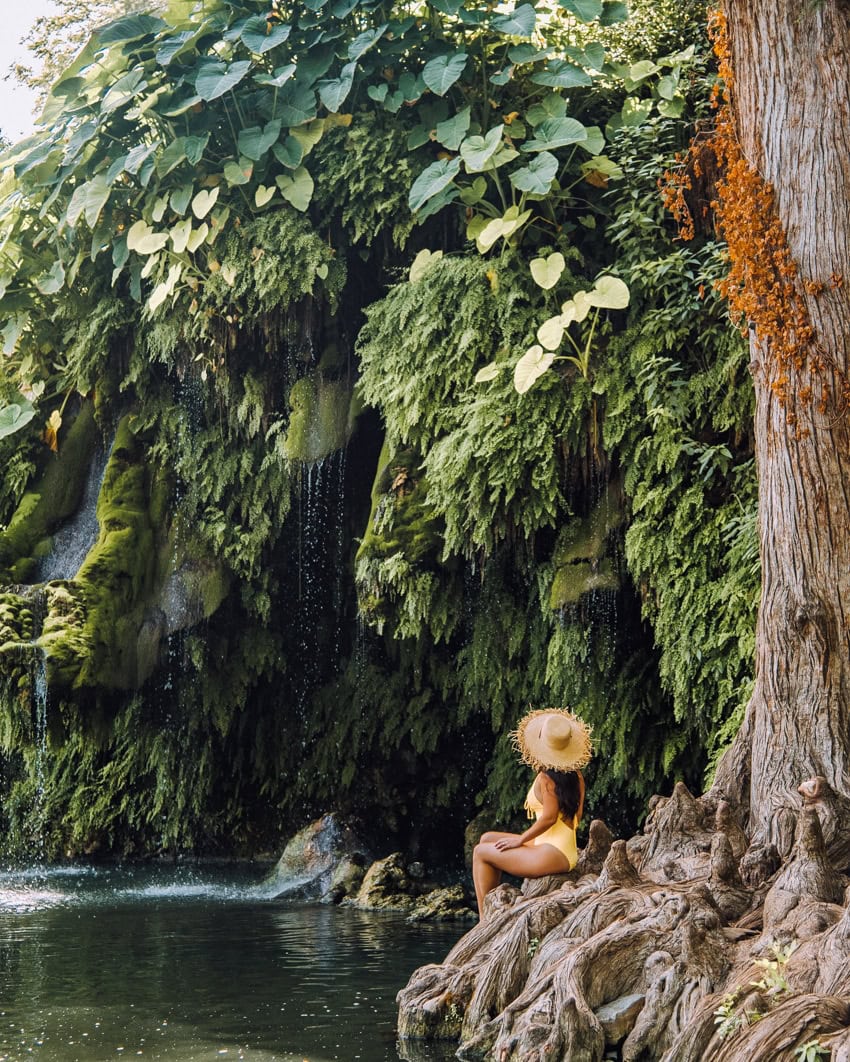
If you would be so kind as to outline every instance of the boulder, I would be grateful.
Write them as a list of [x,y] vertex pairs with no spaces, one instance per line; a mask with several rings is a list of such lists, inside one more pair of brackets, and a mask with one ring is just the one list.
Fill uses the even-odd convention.
[[403,856],[399,851],[373,863],[366,872],[359,890],[353,902],[354,906],[364,909],[410,910],[414,904],[415,886],[408,873]]
[[435,889],[422,896],[417,900],[407,920],[411,922],[428,921],[446,921],[477,920],[477,915],[470,907],[463,885],[457,884],[452,886]]
[[357,891],[366,865],[371,861],[367,850],[351,825],[335,812],[331,812],[314,821],[291,838],[267,883],[270,895],[276,898],[307,899],[322,899],[328,902],[337,902]]

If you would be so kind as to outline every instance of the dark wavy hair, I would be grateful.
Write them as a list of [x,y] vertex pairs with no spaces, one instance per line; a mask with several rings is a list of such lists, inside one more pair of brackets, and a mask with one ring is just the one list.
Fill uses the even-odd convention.
[[556,795],[562,817],[568,822],[574,821],[579,809],[581,798],[581,790],[578,772],[572,771],[564,772],[551,769],[547,769],[543,773],[553,781]]

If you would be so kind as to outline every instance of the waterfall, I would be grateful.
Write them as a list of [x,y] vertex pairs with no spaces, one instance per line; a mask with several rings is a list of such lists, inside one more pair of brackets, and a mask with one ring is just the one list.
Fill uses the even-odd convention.
[[97,448],[90,463],[79,507],[70,519],[54,533],[51,552],[40,561],[36,573],[36,582],[44,583],[56,580],[70,580],[75,577],[88,553],[97,541],[99,526],[97,518],[97,503],[113,443],[106,446],[101,443]]

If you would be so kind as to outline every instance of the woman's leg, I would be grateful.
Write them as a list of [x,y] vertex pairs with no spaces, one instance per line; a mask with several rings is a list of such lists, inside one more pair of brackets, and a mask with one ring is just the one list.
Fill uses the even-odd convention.
[[508,832],[488,831],[481,835],[479,843],[491,843],[503,838],[520,836],[517,834]]
[[483,917],[484,897],[501,882],[502,871],[518,877],[541,877],[549,874],[564,873],[570,869],[569,860],[559,849],[547,844],[537,846],[527,845],[501,852],[494,843],[483,841],[476,846],[473,855],[473,877],[480,916]]

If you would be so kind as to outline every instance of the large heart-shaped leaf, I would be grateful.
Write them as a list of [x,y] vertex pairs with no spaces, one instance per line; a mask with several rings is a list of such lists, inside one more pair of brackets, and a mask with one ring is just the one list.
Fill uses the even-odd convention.
[[357,60],[371,48],[384,34],[388,28],[388,22],[376,28],[366,30],[358,35],[351,41],[348,47],[348,58],[351,60]]
[[209,64],[203,67],[196,77],[195,86],[197,92],[203,100],[210,101],[218,98],[241,82],[248,72],[252,64],[250,60],[235,61],[228,65],[221,63]]
[[172,35],[160,45],[156,53],[156,61],[159,65],[164,67],[169,65],[172,60],[195,38],[195,33],[190,30],[185,30]]
[[285,23],[277,23],[270,21],[264,16],[256,16],[247,19],[242,28],[240,36],[242,41],[251,52],[261,55],[287,40],[291,31],[291,26]]
[[530,218],[532,211],[528,210],[519,215],[517,207],[510,207],[501,218],[494,219],[484,224],[480,231],[475,234],[476,246],[480,253],[485,253],[501,238],[508,238]]
[[519,37],[532,37],[536,22],[536,11],[530,4],[526,3],[519,7],[509,14],[494,17],[491,22],[492,28],[498,32],[507,35]]
[[528,122],[532,127],[536,127],[549,118],[563,118],[566,114],[566,101],[559,93],[551,92],[529,108],[526,115]]
[[477,136],[467,137],[460,146],[460,154],[466,166],[467,172],[477,172],[482,170],[498,149],[501,143],[504,125],[498,125],[492,129],[484,136]]
[[192,231],[192,223],[191,218],[187,218],[175,224],[170,230],[169,233],[175,253],[181,254],[186,250]]
[[411,211],[417,211],[430,199],[449,185],[459,173],[461,163],[459,158],[437,160],[424,170],[417,178],[410,189],[408,201]]
[[618,23],[627,21],[629,17],[629,13],[627,4],[621,0],[603,0],[603,11],[599,21],[601,26],[610,26]]
[[277,113],[283,125],[291,127],[298,126],[310,121],[316,117],[316,99],[315,90],[293,82],[286,85],[279,95]]
[[314,191],[314,181],[308,170],[304,166],[299,166],[292,175],[284,174],[276,176],[276,182],[284,198],[296,209],[303,212],[307,210]]
[[590,85],[592,81],[591,77],[580,67],[566,60],[551,60],[545,69],[534,74],[529,78],[532,83],[544,86],[569,88]]
[[546,258],[539,257],[532,260],[530,264],[530,270],[533,278],[538,285],[545,290],[550,290],[558,281],[563,273],[566,264],[563,254],[555,251]]
[[147,14],[135,14],[122,17],[107,24],[97,31],[95,35],[100,45],[105,46],[111,44],[136,40],[144,36],[154,34],[168,28],[168,24],[161,19]]
[[587,140],[587,130],[581,123],[571,117],[548,119],[538,125],[535,131],[535,138],[523,144],[521,150],[525,152],[549,151],[562,147],[581,142]]
[[219,195],[219,188],[215,187],[211,189],[201,189],[194,197],[191,204],[193,213],[199,220],[203,220],[215,204]]
[[588,294],[592,305],[602,308],[615,309],[625,308],[629,304],[630,294],[628,287],[620,278],[609,275],[603,275],[596,280],[592,291]]
[[281,120],[272,120],[263,127],[253,126],[241,129],[238,136],[237,143],[238,149],[241,154],[254,161],[259,161],[278,139],[281,129]]
[[512,172],[509,176],[510,181],[514,187],[521,191],[542,195],[547,193],[557,173],[558,165],[557,159],[547,151],[543,151],[526,166]]
[[341,69],[339,78],[320,81],[317,87],[321,101],[330,112],[335,113],[339,111],[342,104],[350,93],[352,89],[357,62],[350,62]]
[[243,156],[238,161],[228,160],[223,167],[224,176],[230,186],[242,186],[248,184],[252,177],[254,168],[253,162]]
[[552,351],[556,351],[560,345],[563,339],[564,332],[568,322],[568,318],[563,315],[557,315],[544,322],[537,330],[537,338],[539,343],[547,350]]
[[428,249],[422,249],[417,254],[409,270],[409,278],[410,282],[415,283],[419,281],[430,267],[443,257],[443,250],[438,250],[433,252]]
[[274,186],[270,186],[259,185],[255,190],[254,200],[257,208],[260,209],[267,205],[275,195],[276,191]]
[[289,63],[277,68],[276,68],[273,74],[263,73],[255,74],[253,80],[258,84],[278,88],[283,87],[292,77],[295,73],[297,69],[295,63]]
[[0,410],[0,440],[20,430],[32,421],[35,415],[35,410],[31,403],[22,398],[17,402],[6,406]]
[[294,169],[298,167],[303,159],[304,153],[302,146],[298,139],[292,136],[287,136],[284,141],[275,144],[272,149],[273,153],[279,162],[287,168]]
[[499,375],[502,366],[494,361],[485,366],[478,371],[474,378],[474,383],[482,383],[491,381]]
[[80,217],[84,214],[89,227],[94,227],[101,210],[109,198],[111,189],[107,176],[105,173],[96,176],[82,185],[75,189],[68,206],[66,216],[68,224],[73,228],[76,224]]
[[52,295],[61,290],[65,283],[65,271],[61,261],[56,260],[50,270],[35,280],[35,285],[40,292],[45,295]]
[[514,374],[514,388],[520,394],[526,393],[534,384],[550,367],[554,360],[554,354],[545,350],[539,345],[534,345],[520,358],[515,367]]
[[457,151],[470,125],[471,107],[465,107],[450,119],[437,123],[435,133],[438,142],[451,151]]
[[602,0],[559,0],[559,5],[576,16],[583,22],[588,23],[595,21],[602,15],[603,9],[603,5]]
[[141,218],[131,226],[127,233],[127,246],[129,250],[134,251],[141,255],[152,255],[163,249],[167,244],[169,237],[168,232],[156,232]]
[[460,78],[466,65],[468,56],[463,52],[456,52],[436,57],[429,61],[422,70],[422,78],[426,86],[439,96],[443,96]]

